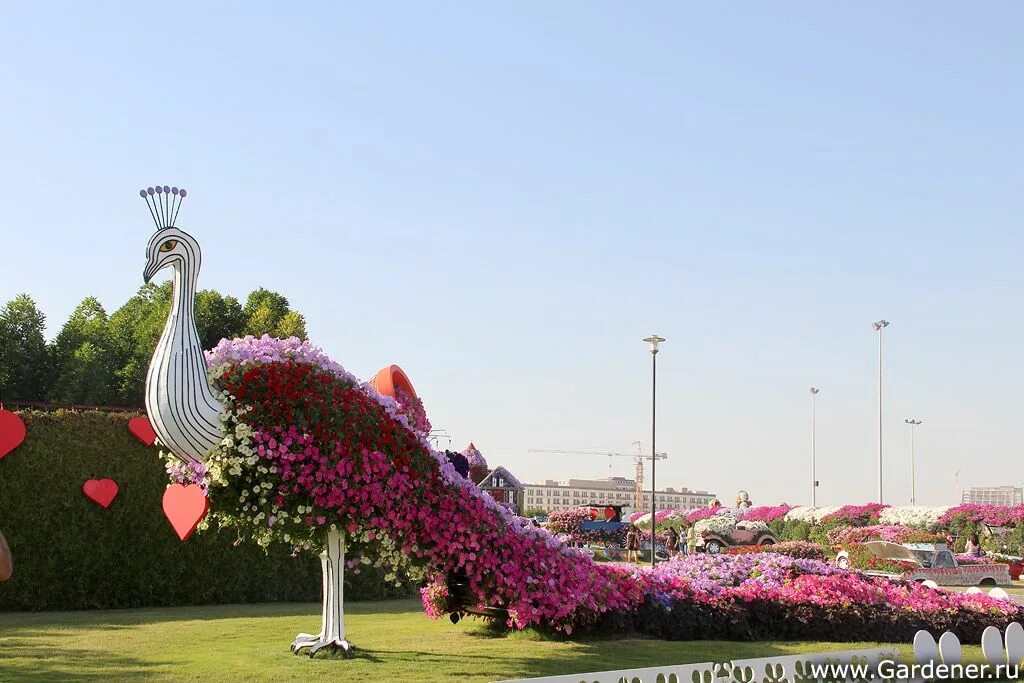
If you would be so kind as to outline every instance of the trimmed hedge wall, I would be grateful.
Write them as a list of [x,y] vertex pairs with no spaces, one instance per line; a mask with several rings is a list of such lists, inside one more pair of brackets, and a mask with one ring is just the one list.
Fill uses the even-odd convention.
[[[128,432],[127,423],[133,415],[123,413],[58,411],[52,412],[20,411],[27,428],[26,442],[0,461],[0,527],[8,541],[15,562],[13,579],[0,583],[0,611],[67,610],[274,601],[319,601],[322,580],[319,559],[309,552],[293,558],[285,545],[263,549],[249,543],[235,546],[236,536],[226,531],[197,532],[185,543],[180,542],[163,514],[161,501],[167,480],[157,448],[144,446]],[[347,572],[346,599],[374,599],[410,595],[413,587],[387,587],[379,573],[365,567],[359,575]],[[112,478],[121,488],[110,509],[103,509],[82,495],[81,485],[88,479]]]

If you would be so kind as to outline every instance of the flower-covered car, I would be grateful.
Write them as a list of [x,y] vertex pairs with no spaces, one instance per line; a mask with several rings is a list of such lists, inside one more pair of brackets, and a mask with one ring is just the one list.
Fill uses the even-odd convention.
[[[872,541],[860,545],[878,559],[887,563],[882,570],[873,569],[870,565],[862,569],[864,573],[919,582],[930,580],[939,585],[952,586],[1007,585],[1011,584],[1008,564],[994,563],[961,564],[945,544],[937,543],[913,543],[897,544],[884,541]],[[837,555],[836,564],[841,568],[850,568],[850,551],[842,551]],[[896,570],[896,565],[904,571]]]
[[751,545],[765,546],[775,544],[778,540],[764,522],[753,520],[744,520],[736,521],[735,517],[728,512],[722,512],[706,519],[700,520],[694,524],[694,530],[697,549],[709,553],[716,554],[721,552],[724,548],[732,546]]

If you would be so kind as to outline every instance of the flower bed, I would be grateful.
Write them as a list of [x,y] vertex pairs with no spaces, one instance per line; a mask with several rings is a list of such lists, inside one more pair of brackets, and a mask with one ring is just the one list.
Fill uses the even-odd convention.
[[726,549],[727,554],[737,555],[761,553],[774,553],[801,559],[808,559],[825,560],[826,555],[823,547],[816,543],[797,541],[787,541],[771,545],[733,546]]
[[656,637],[683,639],[786,639],[803,638],[838,641],[871,640],[909,643],[918,629],[951,630],[962,638],[977,641],[986,625],[1004,626],[1024,613],[1020,606],[978,594],[955,593],[844,571],[820,561],[791,558],[773,554],[679,556],[654,570],[655,589],[637,617],[645,623],[644,631]]
[[723,511],[723,508],[719,507],[710,507],[706,508],[700,508],[688,511],[686,513],[685,517],[687,522],[691,525],[698,521],[713,517]]
[[943,538],[937,534],[922,531],[905,526],[885,525],[877,525],[857,528],[849,527],[838,527],[829,531],[827,536],[829,543],[833,546],[847,546],[851,544],[879,540],[900,544],[905,543],[934,543],[943,542]]
[[[656,515],[659,532],[669,527],[673,527],[677,529],[685,528],[689,525],[687,521],[687,510],[679,509],[664,509],[658,511]],[[651,517],[650,513],[644,513],[639,515],[634,514],[631,519],[636,526],[642,530],[649,530],[651,525]]]
[[931,507],[925,506],[898,506],[885,508],[878,514],[879,524],[906,526],[928,531],[936,531],[940,526],[940,520],[949,508],[948,506]]
[[705,534],[715,534],[726,537],[731,536],[734,531],[737,527],[737,523],[731,515],[727,514],[721,514],[706,518],[698,521],[693,525],[694,533],[698,535]]
[[845,505],[833,512],[822,517],[821,522],[825,524],[832,523],[855,527],[863,527],[877,522],[880,512],[890,506],[878,503],[868,503],[861,505]]
[[776,506],[762,506],[749,508],[743,511],[741,516],[744,520],[759,521],[769,524],[785,517],[787,513],[791,511],[794,507],[784,504]]
[[947,509],[937,521],[944,527],[959,529],[964,527],[966,522],[982,523],[992,526],[1014,526],[1024,523],[1024,505],[1011,506],[978,505],[972,504],[963,504]]
[[802,522],[812,524],[819,523],[825,517],[839,510],[841,506],[810,507],[808,506],[799,506],[790,510],[783,518],[787,522]]

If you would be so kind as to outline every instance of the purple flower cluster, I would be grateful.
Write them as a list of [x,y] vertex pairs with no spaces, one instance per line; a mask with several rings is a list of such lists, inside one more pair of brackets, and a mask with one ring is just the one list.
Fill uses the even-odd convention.
[[207,469],[204,463],[184,463],[176,459],[166,461],[165,468],[170,480],[176,483],[185,484],[195,484],[200,486],[206,494],[208,491]]
[[240,338],[224,339],[210,351],[205,352],[207,362],[211,368],[229,363],[239,365],[290,361],[312,364],[354,384],[359,385],[363,383],[324,353],[322,349],[295,337],[279,339],[264,335],[258,338],[248,335]]
[[741,555],[719,555],[705,554],[681,555],[659,565],[652,571],[654,575],[662,578],[670,576],[684,580],[693,592],[707,596],[717,596],[728,588],[741,586],[749,581],[756,581],[770,587],[778,587],[794,576],[805,574],[828,576],[848,573],[828,563],[819,560],[795,558],[766,552]]

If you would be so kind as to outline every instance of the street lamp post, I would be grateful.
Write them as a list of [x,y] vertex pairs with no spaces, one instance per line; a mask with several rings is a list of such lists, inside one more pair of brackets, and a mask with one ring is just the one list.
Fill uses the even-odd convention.
[[878,356],[878,395],[877,399],[878,413],[877,454],[877,464],[878,470],[877,474],[878,502],[879,504],[883,503],[883,475],[882,464],[883,460],[882,419],[882,346],[883,337],[882,332],[890,323],[883,319],[873,323],[873,329],[878,332],[879,349]]
[[904,421],[911,427],[911,473],[912,477],[911,482],[911,505],[916,505],[916,475],[915,452],[915,437],[916,427],[923,422],[916,419],[910,418]]
[[811,508],[816,507],[816,489],[818,485],[816,477],[816,397],[820,390],[815,387],[810,387],[810,392],[812,400],[811,448],[811,477],[812,481],[811,502]]
[[667,340],[657,335],[652,335],[642,341],[649,344],[652,360],[652,386],[651,438],[652,450],[651,460],[652,464],[651,481],[651,563],[653,568],[656,562],[655,548],[656,544],[656,503],[655,494],[656,490],[655,479],[655,473],[657,456],[656,449],[656,357],[659,350],[659,344]]

